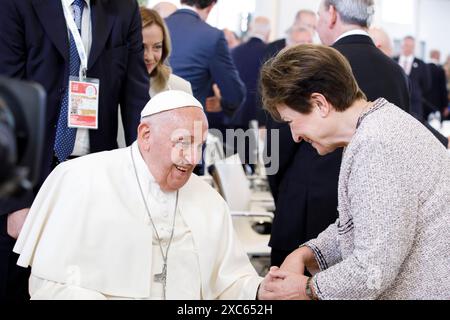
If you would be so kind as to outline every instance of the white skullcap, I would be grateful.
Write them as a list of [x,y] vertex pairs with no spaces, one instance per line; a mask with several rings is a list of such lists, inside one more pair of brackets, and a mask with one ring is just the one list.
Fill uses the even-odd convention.
[[151,98],[144,108],[141,113],[141,119],[162,112],[185,107],[197,107],[203,109],[203,107],[199,101],[193,96],[183,91],[175,90],[168,90],[160,93]]

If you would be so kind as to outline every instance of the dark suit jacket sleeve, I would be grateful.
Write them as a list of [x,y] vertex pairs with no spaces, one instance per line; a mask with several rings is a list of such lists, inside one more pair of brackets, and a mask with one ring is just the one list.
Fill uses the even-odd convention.
[[23,20],[20,15],[16,7],[14,0],[6,0],[1,3],[2,8],[0,11],[0,74],[4,76],[18,78],[23,78],[25,73],[26,53],[24,34]]
[[449,142],[448,138],[444,136],[438,131],[431,126],[427,121],[423,120],[422,123],[425,127],[427,127],[430,131],[443,145],[446,149],[448,146]]
[[441,110],[439,110],[443,113],[447,107],[448,105],[448,98],[447,81],[445,71],[443,68],[439,67],[439,78],[438,82],[439,88],[440,106]]
[[421,74],[420,83],[422,89],[422,93],[424,94],[430,90],[432,85],[431,74],[430,69],[428,65],[422,62],[421,64],[422,66],[422,70]]
[[140,119],[140,113],[149,99],[149,77],[146,70],[143,58],[143,49],[142,38],[141,21],[137,2],[134,2],[135,6],[132,20],[127,38],[128,52],[128,60],[126,77],[120,99],[121,111],[122,118],[124,129],[126,144],[129,145],[137,138],[137,129]]
[[[13,78],[23,79],[25,75],[26,51],[24,36],[23,20],[18,11],[14,0],[6,0],[2,1],[0,13],[0,75]],[[0,215],[8,214],[24,208],[30,207],[34,197],[31,191],[11,199],[0,199]]]
[[[421,64],[422,66],[421,78],[419,79],[423,94],[424,94],[430,90],[431,88],[432,82],[430,69],[428,65],[422,62]],[[445,148],[447,148],[449,143],[448,138],[443,136],[440,132],[436,130],[432,127],[429,124],[425,119],[422,123],[426,126],[437,139],[443,144]]]
[[246,94],[245,87],[239,76],[238,72],[232,60],[223,32],[221,32],[219,39],[217,43],[215,53],[210,62],[210,70],[213,80],[218,86],[221,91],[222,100],[221,104],[224,112],[229,116],[232,116],[235,111],[240,107],[244,100],[245,94]]

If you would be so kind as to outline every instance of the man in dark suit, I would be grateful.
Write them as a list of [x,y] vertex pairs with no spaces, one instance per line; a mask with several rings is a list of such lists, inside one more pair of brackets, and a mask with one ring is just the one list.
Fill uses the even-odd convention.
[[423,99],[426,92],[428,92],[431,86],[431,77],[427,64],[414,56],[415,48],[415,38],[408,36],[403,39],[402,48],[402,54],[398,57],[393,58],[403,69],[410,79],[411,89],[411,114],[421,121],[426,121]]
[[259,119],[258,115],[262,112],[262,107],[258,105],[257,94],[257,86],[259,77],[259,73],[264,57],[270,32],[270,22],[268,18],[259,16],[252,21],[249,32],[249,40],[233,49],[231,52],[233,60],[240,76],[246,87],[247,96],[244,103],[240,109],[236,112],[232,119],[232,124],[235,129],[239,129],[248,130],[250,121]]
[[[246,88],[246,98],[244,103],[235,113],[230,122],[230,127],[236,130],[240,129],[246,132],[250,127],[250,122],[255,120],[259,123],[265,123],[265,113],[262,108],[258,94],[258,82],[260,69],[264,61],[264,57],[270,32],[270,21],[267,17],[257,16],[251,23],[249,30],[249,39],[244,43],[234,48],[231,52],[232,57],[240,76]],[[249,165],[253,169],[253,165],[257,163],[257,142],[254,135],[250,135],[249,140],[239,141],[234,141],[234,151],[239,153],[242,162]]]
[[[205,106],[210,128],[217,129],[224,132],[227,127],[226,118],[231,116],[241,105],[245,97],[245,87],[240,78],[231,57],[223,31],[208,25],[205,21],[217,0],[181,0],[182,8],[178,10],[167,18],[166,22],[171,36],[173,49],[170,59],[170,64],[174,73],[191,83],[194,95]],[[219,90],[213,91],[213,84],[217,84]]]
[[[289,126],[284,123],[277,123],[270,116],[266,122],[268,133],[266,137],[267,152],[271,157],[278,156],[279,169],[276,174],[268,175],[269,185],[276,204],[276,208],[269,245],[271,246],[271,264],[278,266],[284,261],[285,257],[302,243],[315,237],[329,225],[329,219],[322,216],[328,216],[328,212],[333,211],[333,219],[336,215],[337,200],[335,196],[337,187],[337,180],[333,183],[323,184],[319,183],[334,173],[334,167],[326,167],[328,162],[337,162],[341,154],[335,153],[321,158],[317,153],[308,143],[304,142],[297,144],[293,141]],[[287,46],[304,43],[312,43],[317,23],[317,18],[314,12],[307,10],[300,10],[297,14],[294,23],[288,31],[286,39],[278,40],[268,45],[266,52],[266,59],[275,55]],[[271,130],[279,130],[279,141],[272,141]],[[278,143],[279,155],[271,155],[272,151],[274,143]],[[273,165],[270,162],[267,166]]]
[[428,66],[430,72],[431,80],[431,85],[430,89],[425,94],[425,99],[424,103],[426,108],[425,111],[425,119],[428,119],[428,115],[432,112],[437,111],[441,112],[442,116],[444,114],[448,104],[448,100],[447,81],[444,68],[440,64],[440,52],[437,50],[432,50],[430,53],[430,59],[431,61]]
[[[133,0],[80,0],[46,1],[26,0],[22,1],[4,0],[0,12],[0,74],[15,78],[39,82],[47,92],[46,128],[41,173],[42,183],[56,164],[69,158],[95,152],[117,148],[118,106],[120,104],[126,140],[129,145],[135,140],[137,127],[140,119],[140,112],[149,99],[149,80],[143,60],[141,25],[137,2]],[[0,299],[24,299],[27,295],[27,273],[16,266],[17,256],[12,253],[12,248],[35,195],[31,192],[19,198],[0,201],[1,230],[0,235]],[[87,77],[99,79],[98,129],[75,129],[67,127],[68,108],[68,92],[69,76],[78,76],[84,60],[81,47],[86,53],[87,61]],[[77,32],[81,39],[77,42],[73,32]],[[69,32],[70,19],[75,23]]]

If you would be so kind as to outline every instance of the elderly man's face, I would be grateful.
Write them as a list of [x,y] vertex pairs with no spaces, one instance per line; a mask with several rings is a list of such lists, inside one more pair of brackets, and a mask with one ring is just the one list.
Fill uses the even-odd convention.
[[319,8],[318,13],[318,15],[317,32],[322,43],[329,46],[333,44],[335,39],[329,27],[330,21],[332,17],[331,17],[330,13],[326,8],[323,1],[322,1]]
[[295,26],[302,27],[303,27],[309,30],[314,37],[314,35],[317,29],[317,19],[316,15],[307,13],[304,13],[300,15],[299,20],[295,22]]
[[176,191],[185,185],[195,167],[201,160],[202,146],[206,139],[208,126],[205,114],[200,108],[192,107],[187,107],[169,111],[154,115],[143,121],[139,127],[138,132],[138,140],[140,147],[141,153],[150,171],[162,190],[166,192]]
[[308,30],[304,29],[304,30],[293,30],[289,36],[287,43],[287,47],[291,47],[296,45],[307,44],[312,44],[313,40],[312,35]]

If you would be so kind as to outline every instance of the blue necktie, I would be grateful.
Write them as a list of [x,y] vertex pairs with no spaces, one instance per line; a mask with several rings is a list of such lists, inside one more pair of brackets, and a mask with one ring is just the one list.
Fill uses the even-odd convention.
[[[57,127],[54,148],[55,154],[60,162],[65,161],[72,152],[74,147],[76,134],[76,128],[68,128],[68,82],[61,102],[60,112]],[[80,68],[80,58],[72,35],[69,31],[70,44],[69,45],[69,76],[78,76]],[[74,0],[72,6],[75,23],[81,36],[81,19],[84,6],[84,0]]]

